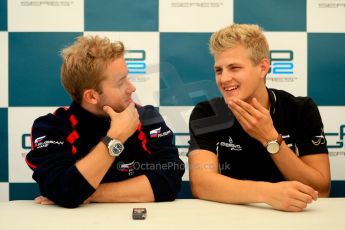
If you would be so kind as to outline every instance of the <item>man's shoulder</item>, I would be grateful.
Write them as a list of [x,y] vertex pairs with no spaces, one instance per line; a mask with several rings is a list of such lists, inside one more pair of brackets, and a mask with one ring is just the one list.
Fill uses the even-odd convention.
[[226,106],[226,105],[225,101],[223,97],[216,97],[214,98],[213,98],[209,100],[202,101],[198,103],[197,103],[195,107],[201,106],[199,107],[220,106]]
[[47,128],[52,128],[57,127],[55,128],[60,128],[66,124],[68,124],[68,108],[64,107],[59,107],[61,108],[58,108],[53,112],[39,117],[35,119],[33,126],[33,128],[43,127],[49,129]]
[[192,114],[191,116],[196,118],[201,117],[218,116],[220,111],[229,111],[229,109],[223,97],[217,97],[206,101],[204,101],[200,102],[194,106],[196,107],[193,108]]
[[159,123],[163,123],[164,121],[158,110],[158,108],[153,107],[155,106],[149,105],[141,106],[137,105],[136,107],[138,112],[140,121],[141,121],[142,125],[146,126]]
[[306,107],[312,107],[316,105],[314,101],[310,97],[306,96],[295,96],[288,92],[283,90],[274,89],[270,89],[274,96],[280,103],[281,104],[285,106],[289,106],[288,105],[296,108],[300,108],[302,109]]
[[189,123],[191,131],[196,135],[206,134],[207,133],[216,132],[227,129],[233,126],[235,119],[231,111],[228,106],[225,102],[224,98],[218,97],[210,100],[198,103],[194,108],[190,117],[190,121]]

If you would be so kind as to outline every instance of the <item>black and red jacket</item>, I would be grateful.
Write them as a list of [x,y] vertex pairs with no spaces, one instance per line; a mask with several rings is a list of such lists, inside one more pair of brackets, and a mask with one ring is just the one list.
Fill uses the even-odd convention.
[[[54,114],[49,114],[36,119],[32,128],[32,150],[26,155],[26,162],[33,171],[33,179],[38,183],[41,194],[63,207],[76,207],[89,197],[95,190],[80,173],[76,168],[75,163],[89,153],[94,146],[98,144],[106,134],[110,126],[110,119],[93,115],[84,109],[77,103],[73,102],[69,108],[58,108]],[[184,164],[179,158],[177,149],[173,143],[173,132],[168,128],[163,119],[153,106],[137,107],[140,120],[140,124],[137,130],[124,144],[124,151],[116,159],[100,183],[122,181],[140,175],[146,175],[151,185],[156,201],[170,201],[175,199],[180,188],[182,176],[184,172]]]

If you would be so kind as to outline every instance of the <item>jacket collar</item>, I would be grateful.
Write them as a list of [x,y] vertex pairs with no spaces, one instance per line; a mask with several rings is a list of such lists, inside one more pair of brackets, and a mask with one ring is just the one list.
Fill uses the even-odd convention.
[[277,97],[273,90],[272,89],[268,89],[267,87],[268,95],[269,93],[270,106],[270,110],[269,108],[271,116],[274,114],[275,114],[276,110]]
[[98,130],[99,131],[103,132],[109,128],[110,124],[110,119],[107,117],[98,116],[84,109],[80,104],[76,102],[72,102],[68,110],[70,114],[75,116],[75,118],[80,126],[78,127],[84,127],[94,131]]

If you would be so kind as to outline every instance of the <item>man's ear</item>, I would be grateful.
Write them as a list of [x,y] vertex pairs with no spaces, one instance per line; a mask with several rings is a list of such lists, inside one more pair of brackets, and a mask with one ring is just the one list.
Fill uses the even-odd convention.
[[263,58],[259,64],[260,71],[261,73],[261,77],[264,78],[265,78],[270,68],[270,63],[269,59],[265,58],[264,59]]
[[99,101],[100,96],[98,92],[96,90],[92,89],[86,89],[85,91],[84,89],[83,96],[83,102],[88,104],[92,104],[94,105],[98,103]]

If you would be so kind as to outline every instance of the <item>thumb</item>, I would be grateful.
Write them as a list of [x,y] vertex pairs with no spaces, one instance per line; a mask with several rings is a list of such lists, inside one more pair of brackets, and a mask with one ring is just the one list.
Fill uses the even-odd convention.
[[267,109],[260,104],[256,98],[254,98],[253,97],[252,102],[253,107],[261,112],[265,112]]
[[110,116],[108,117],[112,117],[116,115],[118,113],[116,112],[109,106],[105,105],[103,108],[103,110]]

